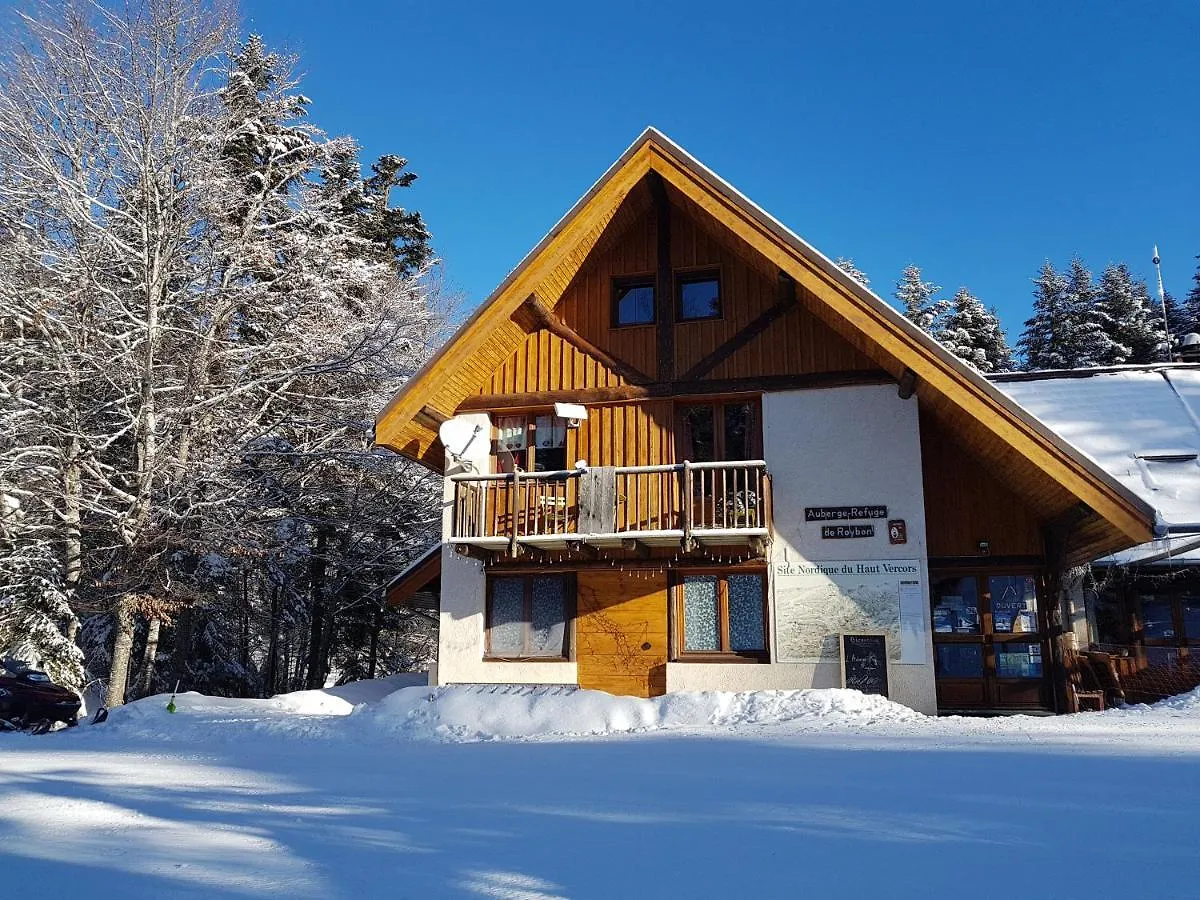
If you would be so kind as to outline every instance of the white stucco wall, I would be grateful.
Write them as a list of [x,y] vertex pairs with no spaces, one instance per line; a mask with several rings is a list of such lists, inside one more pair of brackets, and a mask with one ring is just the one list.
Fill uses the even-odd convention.
[[[916,561],[922,599],[908,618],[921,653],[908,652],[909,661],[890,660],[888,672],[891,698],[924,712],[936,712],[928,589],[929,585],[917,399],[901,400],[893,384],[767,393],[763,398],[764,456],[773,480],[775,538],[771,548],[772,659],[780,659],[776,625],[781,607],[803,602],[803,580],[784,573],[806,564],[839,561]],[[840,664],[835,657],[814,657],[791,663],[776,662],[768,666],[728,666],[745,671],[709,672],[714,666],[668,665],[668,689],[680,689],[710,678],[727,685],[791,688],[825,687],[840,684]],[[875,525],[875,537],[823,540],[820,527],[844,522],[805,522],[805,507],[886,505],[887,519],[857,520]],[[907,526],[907,544],[894,545],[889,542],[887,521],[902,518]],[[847,616],[854,613],[847,599]]]
[[[486,593],[485,573],[481,562],[457,553],[447,539],[451,536],[454,484],[448,476],[444,482],[443,511],[443,536],[438,658],[436,667],[430,672],[438,684],[471,683],[577,683],[577,670],[574,662],[517,662],[484,660],[484,624]],[[491,424],[487,414],[462,416],[482,426],[484,438],[475,440],[464,455],[473,465],[476,472],[490,472],[490,442]],[[446,476],[467,472],[468,468],[447,458]]]

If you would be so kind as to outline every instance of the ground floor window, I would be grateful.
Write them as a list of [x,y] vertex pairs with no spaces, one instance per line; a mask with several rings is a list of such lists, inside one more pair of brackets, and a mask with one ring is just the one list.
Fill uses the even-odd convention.
[[1097,605],[1098,642],[1103,649],[1129,653],[1144,658],[1145,664],[1153,666],[1175,665],[1185,658],[1200,656],[1200,583],[1195,577],[1173,573],[1157,577],[1114,577],[1103,581]]
[[675,624],[674,657],[680,659],[767,659],[766,574],[764,569],[744,572],[713,572],[677,573],[672,586],[673,619]]
[[566,575],[525,574],[503,575],[495,574],[488,577],[486,650],[489,658],[504,659],[566,659],[569,655],[569,624],[573,614],[575,593],[572,576]]

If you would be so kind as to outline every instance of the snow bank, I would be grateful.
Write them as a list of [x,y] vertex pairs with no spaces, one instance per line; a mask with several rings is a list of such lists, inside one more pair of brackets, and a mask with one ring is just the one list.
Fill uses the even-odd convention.
[[112,711],[109,722],[89,731],[160,741],[240,741],[248,732],[293,738],[359,742],[409,740],[456,742],[554,739],[661,731],[709,733],[773,726],[795,733],[829,732],[904,735],[935,732],[948,737],[1003,735],[1019,731],[1033,738],[1053,739],[1081,728],[1106,730],[1189,719],[1200,725],[1200,689],[1156,703],[1060,717],[932,718],[881,697],[844,689],[779,691],[678,693],[650,699],[619,696],[567,686],[469,685],[432,688],[423,685],[424,675],[401,675],[329,689],[300,691],[263,700],[209,697],[192,692],[178,695],[176,714],[166,712],[167,695],[146,698]]
[[1200,716],[1200,686],[1186,693],[1167,698],[1151,705],[1152,709],[1156,710],[1188,713]]
[[703,729],[790,723],[804,723],[816,727],[855,728],[885,723],[896,724],[924,722],[928,717],[884,698],[844,689],[782,691],[677,693],[650,699],[610,695],[602,692],[559,687],[536,688],[502,685],[427,689],[410,688],[389,695],[369,714],[378,727],[401,735],[447,740],[475,740],[594,735],[665,729]]

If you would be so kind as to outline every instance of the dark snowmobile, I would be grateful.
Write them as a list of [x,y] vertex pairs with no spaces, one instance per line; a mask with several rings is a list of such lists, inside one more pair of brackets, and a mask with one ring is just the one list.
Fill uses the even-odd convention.
[[54,684],[46,673],[31,669],[15,671],[0,664],[0,730],[26,729],[38,733],[45,733],[57,722],[63,722],[69,726],[77,725],[81,699],[73,690]]

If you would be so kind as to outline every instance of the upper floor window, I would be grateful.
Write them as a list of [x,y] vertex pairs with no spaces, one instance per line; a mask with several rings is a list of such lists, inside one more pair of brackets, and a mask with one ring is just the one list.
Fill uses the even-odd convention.
[[722,313],[719,271],[714,270],[704,270],[676,275],[677,302],[677,313],[679,321],[688,321],[715,318],[720,318]]
[[655,292],[655,280],[653,276],[637,276],[633,277],[615,279],[613,283],[612,322],[613,327],[632,325],[654,324],[656,301]]
[[552,415],[521,416],[501,416],[497,422],[497,432],[495,453],[498,472],[511,472],[518,468],[524,471],[561,471],[567,469],[567,432],[565,420]]
[[678,458],[694,462],[733,461],[758,458],[760,440],[758,403],[742,401],[708,402],[678,407],[680,452]]

